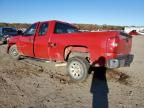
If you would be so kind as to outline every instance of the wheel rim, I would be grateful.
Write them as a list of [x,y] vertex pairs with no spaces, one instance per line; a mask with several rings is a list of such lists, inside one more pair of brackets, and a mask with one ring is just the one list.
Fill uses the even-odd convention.
[[13,48],[12,50],[11,48],[11,55],[13,56],[17,56],[18,54],[18,53],[17,49]]
[[82,66],[79,62],[75,61],[74,61],[70,63],[69,68],[69,72],[72,78],[77,79],[77,80],[82,78],[84,72]]

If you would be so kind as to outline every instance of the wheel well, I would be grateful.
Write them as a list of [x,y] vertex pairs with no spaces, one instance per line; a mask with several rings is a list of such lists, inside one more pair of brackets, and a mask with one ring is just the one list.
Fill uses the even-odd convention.
[[16,45],[14,42],[13,44],[9,44],[7,49],[7,53],[9,53],[9,50],[11,46]]
[[89,60],[89,55],[90,57],[89,53],[88,48],[83,46],[70,46],[66,48],[65,47],[64,58],[66,62],[69,58],[70,58],[78,56],[81,57],[85,58]]

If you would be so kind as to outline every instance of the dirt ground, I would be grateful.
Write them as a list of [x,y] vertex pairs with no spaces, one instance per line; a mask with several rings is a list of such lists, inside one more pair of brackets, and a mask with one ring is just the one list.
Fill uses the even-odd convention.
[[131,67],[122,68],[115,70],[107,70],[103,68],[99,68],[93,69],[93,71],[85,82],[81,83],[74,83],[70,81],[66,73],[65,67],[55,67],[55,63],[45,63],[28,59],[24,59],[19,61],[13,60],[6,52],[6,45],[1,45],[0,48],[0,108],[144,108],[144,58],[144,36],[138,36],[133,38],[133,43],[132,52],[135,56],[134,60]]

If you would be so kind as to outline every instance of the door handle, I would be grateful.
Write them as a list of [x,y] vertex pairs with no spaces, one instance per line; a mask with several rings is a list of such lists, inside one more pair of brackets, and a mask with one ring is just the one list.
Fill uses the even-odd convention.
[[48,46],[51,47],[56,47],[56,43],[48,42]]

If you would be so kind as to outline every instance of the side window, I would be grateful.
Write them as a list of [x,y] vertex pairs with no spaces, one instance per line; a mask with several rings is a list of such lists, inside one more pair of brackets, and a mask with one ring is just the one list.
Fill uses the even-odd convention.
[[44,23],[40,25],[39,34],[41,36],[45,35],[47,33],[48,27],[48,23]]
[[36,24],[31,25],[24,33],[24,36],[31,36],[35,35],[36,29]]
[[60,23],[56,23],[55,30],[54,32],[59,34],[62,33],[66,33],[64,25]]

